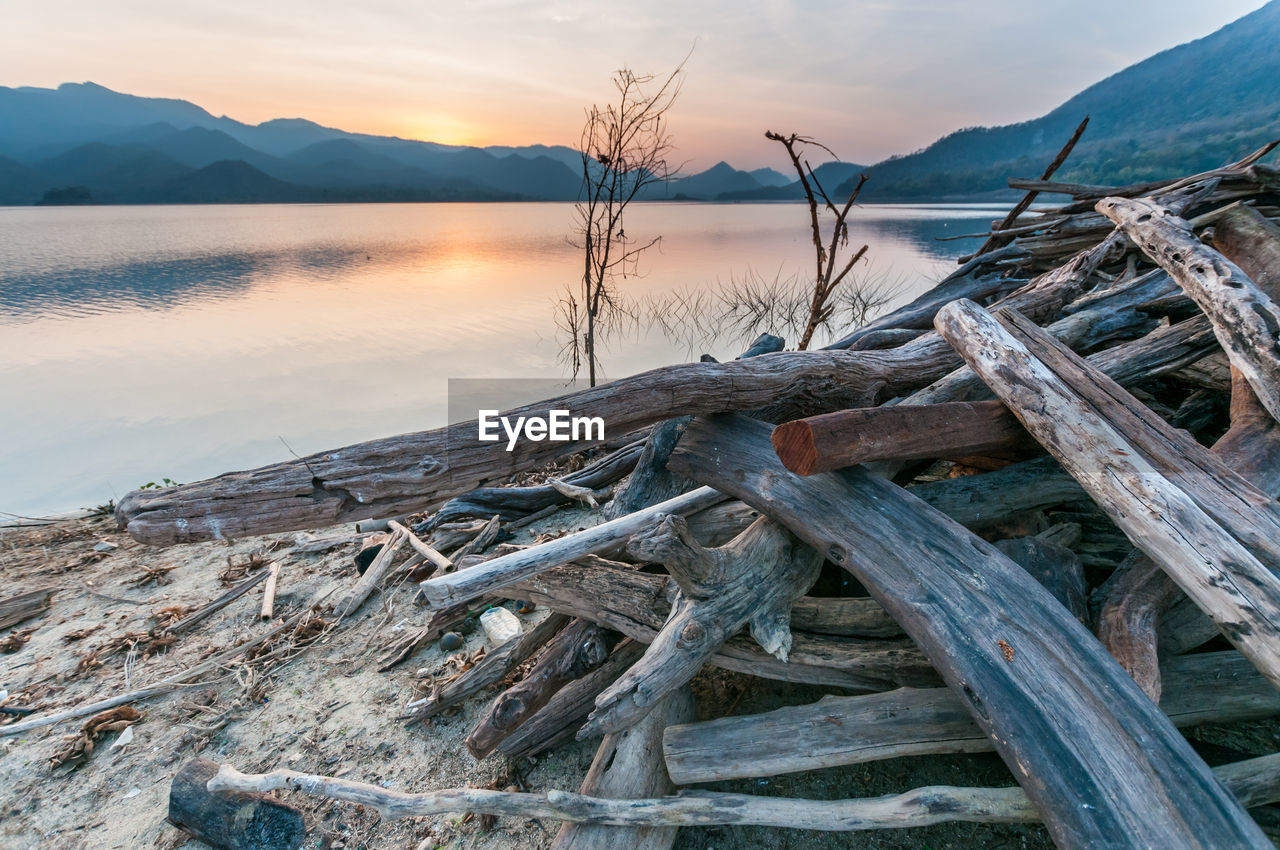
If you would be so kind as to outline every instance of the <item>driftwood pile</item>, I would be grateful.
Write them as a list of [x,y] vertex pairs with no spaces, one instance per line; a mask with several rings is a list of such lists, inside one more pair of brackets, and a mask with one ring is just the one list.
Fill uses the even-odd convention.
[[[285,787],[375,807],[390,817],[455,812],[562,819],[555,847],[667,847],[679,825],[754,824],[825,830],[896,828],[953,821],[1043,821],[1059,847],[1270,847],[1248,809],[1280,800],[1280,753],[1210,770],[1177,727],[1280,714],[1280,284],[1280,173],[1259,163],[1270,147],[1239,163],[1185,179],[1125,188],[1014,181],[1029,191],[1070,195],[1066,206],[1022,211],[936,288],[820,351],[787,352],[771,337],[734,362],[674,365],[513,412],[527,417],[565,408],[635,438],[580,471],[537,487],[495,486],[582,450],[580,443],[477,443],[475,422],[377,441],[168,490],[131,493],[117,516],[138,540],[162,545],[402,516],[335,614],[350,617],[391,570],[417,569],[431,621],[389,653],[387,665],[404,659],[487,601],[526,600],[554,612],[406,710],[409,723],[431,717],[526,667],[526,674],[497,697],[466,741],[473,755],[527,756],[574,737],[603,739],[579,791],[524,793],[466,788],[415,794],[284,770],[249,777],[224,764],[206,788],[247,794]],[[671,788],[907,756],[992,750],[1002,756],[1019,788],[932,787],[884,798],[815,802]],[[750,675],[830,687],[839,692],[814,704],[694,723],[687,683],[706,664]],[[595,505],[617,483],[595,526],[523,547],[500,542],[500,533],[576,500]],[[440,555],[480,534],[464,552]]]

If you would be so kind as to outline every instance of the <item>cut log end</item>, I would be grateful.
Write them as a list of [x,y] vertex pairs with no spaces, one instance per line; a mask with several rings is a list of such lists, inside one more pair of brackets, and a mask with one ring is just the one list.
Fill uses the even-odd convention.
[[772,433],[772,444],[783,465],[792,473],[803,476],[813,475],[817,470],[817,452],[814,434],[810,425],[802,420],[795,420],[779,425]]

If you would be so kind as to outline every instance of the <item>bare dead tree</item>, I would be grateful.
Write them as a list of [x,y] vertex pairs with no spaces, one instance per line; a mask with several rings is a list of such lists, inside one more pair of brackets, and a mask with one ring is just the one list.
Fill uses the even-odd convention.
[[597,328],[616,307],[617,280],[637,273],[640,254],[660,242],[661,235],[637,239],[627,236],[624,227],[625,210],[647,185],[668,179],[675,169],[666,160],[673,148],[665,116],[679,95],[683,73],[683,63],[662,80],[654,75],[638,75],[624,68],[613,75],[618,100],[603,107],[594,104],[588,109],[580,143],[582,158],[582,190],[576,208],[578,223],[573,244],[584,252],[584,270],[577,304],[572,311],[562,308],[562,312],[586,323],[584,331],[572,334],[570,358],[575,378],[584,359],[592,387],[597,381]]
[[[816,330],[830,319],[836,307],[833,297],[842,282],[854,266],[866,253],[868,246],[864,245],[850,256],[837,273],[837,258],[841,250],[848,246],[848,229],[846,220],[867,178],[863,173],[843,206],[838,208],[830,199],[807,160],[802,159],[803,149],[810,145],[836,156],[830,149],[813,139],[795,134],[785,135],[766,130],[766,138],[781,143],[785,148],[797,174],[808,204],[816,264],[808,319],[797,349],[806,350]],[[823,210],[834,216],[829,235],[824,241],[822,221]],[[823,203],[820,211],[819,198]]]

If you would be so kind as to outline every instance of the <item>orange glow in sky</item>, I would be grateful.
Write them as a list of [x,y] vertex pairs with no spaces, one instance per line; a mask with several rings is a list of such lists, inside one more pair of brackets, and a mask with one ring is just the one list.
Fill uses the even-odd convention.
[[302,117],[350,131],[397,135],[454,144],[575,144],[586,105],[609,98],[611,72],[624,65],[646,72],[668,72],[693,48],[682,98],[669,117],[680,157],[699,170],[725,158],[740,168],[785,164],[762,131],[800,132],[823,140],[846,160],[867,163],[922,147],[958,127],[1025,120],[1043,114],[1085,87],[1158,51],[1201,36],[1262,5],[1262,0],[1220,0],[1213,4],[1180,0],[1081,0],[1068,4],[1028,3],[1023,0],[805,0],[743,0],[692,4],[667,0],[621,3],[610,0],[458,0],[451,2],[300,0],[224,0],[218,4],[163,0],[50,0],[6,6],[0,34],[0,85],[53,87],[63,82],[92,81],[124,93],[187,99],[210,111],[252,123],[279,117]]

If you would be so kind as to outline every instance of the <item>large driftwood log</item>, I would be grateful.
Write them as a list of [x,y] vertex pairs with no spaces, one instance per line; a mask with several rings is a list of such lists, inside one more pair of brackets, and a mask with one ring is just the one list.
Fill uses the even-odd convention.
[[296,850],[306,839],[306,827],[303,813],[297,808],[263,793],[240,791],[212,792],[206,785],[218,773],[219,765],[205,758],[195,758],[185,764],[171,782],[168,805],[168,821],[212,847],[222,850]]
[[[133,491],[121,499],[116,514],[118,522],[140,541],[160,545],[237,537],[329,525],[370,516],[397,516],[423,510],[469,491],[503,482],[515,473],[536,468],[584,449],[583,441],[518,440],[509,452],[505,442],[479,442],[476,420],[438,429],[385,438],[248,471],[156,491]],[[879,399],[927,384],[958,365],[953,352],[936,337],[931,344],[882,352],[813,351],[782,353],[724,363],[682,364],[658,369],[507,412],[508,417],[549,417],[551,409],[570,410],[574,416],[602,417],[613,433],[625,433],[679,415],[772,407],[782,419],[845,407],[873,406]]]
[[[812,704],[780,708],[763,714],[721,718],[668,728],[663,744],[668,771],[678,785],[782,774],[908,756],[992,751],[994,745],[949,688],[917,689],[906,688],[884,693],[850,697],[827,696]],[[1280,694],[1241,655],[1233,651],[1174,657],[1165,670],[1168,686],[1159,706],[1177,727],[1261,719],[1280,714]]]
[[1156,203],[1139,199],[1106,198],[1098,202],[1097,209],[1117,223],[1144,252],[1169,273],[1212,321],[1220,343],[1234,366],[1242,372],[1264,407],[1276,418],[1280,419],[1280,307],[1235,264],[1198,239],[1187,222]]
[[914,639],[984,731],[1044,817],[1050,833],[1061,847],[1193,845],[1212,834],[1225,843],[1263,847],[1266,839],[1171,724],[1083,626],[1024,571],[995,549],[898,487],[857,467],[802,479],[786,473],[769,444],[769,426],[739,417],[717,417],[692,424],[672,458],[672,468],[743,499],[778,521],[854,575]]
[[[519,441],[509,453],[502,443],[478,442],[476,420],[443,428],[376,440],[265,467],[157,491],[132,491],[117,505],[117,521],[139,541],[162,545],[328,526],[345,520],[413,513],[582,450],[581,442]],[[784,352],[725,363],[684,364],[662,368],[507,412],[508,416],[547,417],[551,409],[568,409],[578,416],[602,416],[616,434],[678,416],[741,410],[763,410],[774,422],[844,408],[875,406],[879,401],[924,387],[961,365],[953,352],[936,332],[930,332],[893,350],[849,352],[837,350]],[[1015,308],[1037,320],[1049,319],[1089,287],[1097,268],[1122,254],[1130,242],[1118,231],[1049,272],[1041,275],[997,303]]]
[[[756,642],[743,634],[730,638],[707,662],[724,669],[775,680],[841,687],[862,692],[887,690],[899,686],[934,686],[938,680],[936,674],[910,641],[899,639],[854,639],[793,631],[789,660],[784,663],[761,649]],[[669,578],[627,570],[574,565],[548,571],[500,590],[504,594],[600,623],[646,645],[653,641],[667,619],[673,594]],[[809,600],[816,618],[831,624],[840,614],[827,608],[827,600]],[[806,601],[801,599],[792,610],[793,617],[803,618]]]
[[997,401],[959,402],[934,405],[905,405],[847,410],[782,423],[773,431],[772,441],[777,454],[788,470],[800,475],[809,475],[872,461],[934,459],[1010,453],[1036,445],[1004,405]]
[[[244,774],[225,764],[209,783],[209,791],[264,791],[287,789],[371,807],[389,818],[468,812],[530,818],[554,818],[571,822],[636,827],[730,824],[841,831],[918,827],[957,821],[989,823],[1029,823],[1039,820],[1036,807],[1020,788],[970,788],[935,786],[877,798],[821,801],[687,790],[670,797],[628,800],[600,798],[554,790],[539,794],[465,788],[415,794],[387,790],[380,786],[280,769],[264,774]],[[1242,806],[1256,807],[1280,800],[1280,753],[1220,766],[1212,772]],[[1182,846],[1238,846],[1229,835],[1205,833]],[[1118,832],[1096,846],[1126,846],[1124,834]],[[1256,846],[1265,847],[1266,837],[1259,832],[1250,836]]]
[[[1182,648],[1195,647],[1217,633],[1217,627],[1183,596],[1175,583],[1151,559],[1136,551],[1106,584],[1098,622],[1099,638],[1151,697],[1159,699],[1161,681],[1157,655],[1166,610],[1181,598],[1182,616],[1171,618],[1178,624],[1171,632]],[[1264,410],[1242,374],[1233,370],[1231,377],[1230,429],[1212,448],[1224,461],[1270,497],[1280,496],[1280,425]],[[1249,208],[1236,208],[1221,216],[1215,224],[1214,245],[1240,267],[1270,295],[1280,292],[1280,229]]]
[[466,738],[466,747],[476,759],[482,759],[494,750],[513,730],[547,704],[559,689],[602,665],[609,657],[610,643],[608,635],[597,625],[588,621],[578,620],[562,631],[541,650],[528,674],[497,697]]
[[654,527],[632,536],[627,551],[639,560],[663,563],[679,588],[669,616],[640,661],[597,698],[595,710],[579,737],[622,731],[646,715],[663,695],[687,683],[710,657],[746,623],[754,640],[766,651],[785,663],[791,650],[790,613],[792,604],[812,586],[821,567],[822,556],[794,540],[786,530],[763,516],[727,545],[712,549],[702,548],[691,536],[682,517],[668,515],[659,518]]
[[[640,798],[664,796],[674,790],[663,759],[662,744],[664,731],[671,725],[690,722],[694,715],[693,699],[687,688],[680,688],[666,695],[650,713],[632,728],[604,737],[579,790],[581,795],[614,798]],[[670,850],[678,831],[676,827],[628,828],[564,823],[552,843],[551,850]]]
[[[1119,387],[1014,313],[1006,316],[1017,338],[978,305],[960,300],[938,312],[939,329],[1045,447],[1065,466],[1137,547],[1159,564],[1223,630],[1227,637],[1271,680],[1280,685],[1280,582],[1237,537],[1247,540],[1256,553],[1275,548],[1280,522],[1274,505],[1265,507],[1268,500],[1193,441],[1177,434]],[[1230,523],[1235,537],[1214,520]],[[1053,358],[1052,369],[1036,355]],[[1162,455],[1154,466],[1151,455]],[[1026,345],[1037,345],[1034,355]]]

